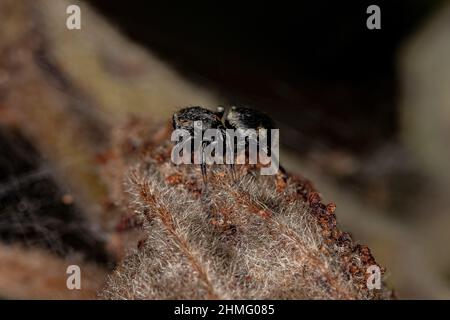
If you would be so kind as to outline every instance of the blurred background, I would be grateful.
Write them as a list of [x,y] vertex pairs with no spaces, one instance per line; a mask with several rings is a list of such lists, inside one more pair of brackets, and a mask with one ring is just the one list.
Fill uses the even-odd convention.
[[[97,167],[102,158],[99,154],[109,145],[109,134],[131,116],[157,121],[167,121],[174,110],[187,105],[245,104],[266,112],[279,124],[282,147],[281,161],[288,170],[310,179],[326,201],[336,203],[338,221],[342,229],[351,233],[356,240],[369,246],[378,262],[387,268],[387,282],[396,290],[398,298],[450,299],[450,170],[450,3],[444,0],[374,1],[300,1],[295,5],[279,4],[183,3],[113,2],[105,0],[75,1],[55,0],[27,1],[0,0],[0,298],[90,298],[125,250],[112,213],[117,210]],[[83,293],[69,292],[59,285],[68,261],[85,264],[91,281]],[[82,30],[68,30],[65,24],[68,4],[78,4],[81,9]],[[370,30],[366,28],[367,6],[377,4],[381,10],[381,30]],[[48,273],[47,280],[29,280],[42,273]]]

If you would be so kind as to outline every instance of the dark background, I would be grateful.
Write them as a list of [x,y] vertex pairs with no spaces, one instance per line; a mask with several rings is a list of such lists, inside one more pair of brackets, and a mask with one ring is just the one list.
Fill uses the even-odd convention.
[[[410,1],[305,1],[294,4],[278,3],[249,3],[243,4],[206,2],[150,3],[146,1],[133,1],[131,5],[105,0],[92,0],[91,3],[133,39],[149,48],[191,80],[217,89],[231,103],[249,104],[272,115],[286,134],[282,142],[300,152],[313,148],[342,148],[360,155],[366,154],[387,140],[394,139],[398,128],[395,100],[398,92],[395,66],[396,50],[401,43],[441,1],[416,0]],[[366,29],[367,7],[374,3],[381,7],[382,30]]]

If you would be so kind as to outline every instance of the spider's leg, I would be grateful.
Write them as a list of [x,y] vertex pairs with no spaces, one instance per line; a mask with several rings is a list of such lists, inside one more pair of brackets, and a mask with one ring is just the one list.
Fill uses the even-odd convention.
[[206,192],[207,188],[207,179],[208,181],[207,173],[206,162],[206,158],[204,150],[204,148],[206,145],[206,143],[204,141],[202,144],[202,160],[200,166],[201,166],[201,170],[203,182],[205,190]]
[[207,172],[206,165],[205,163],[201,163],[200,165],[201,167],[201,171],[202,175],[203,183],[206,189],[207,185]]
[[231,151],[231,146],[235,147],[234,146],[234,143],[231,142],[230,137],[226,132],[226,130],[224,126],[223,128],[221,128],[222,135],[224,148],[223,150],[225,150],[226,154],[231,153],[232,156],[231,163],[228,163],[229,170],[230,170],[233,182],[236,182],[236,178],[235,163],[235,148],[234,147]]

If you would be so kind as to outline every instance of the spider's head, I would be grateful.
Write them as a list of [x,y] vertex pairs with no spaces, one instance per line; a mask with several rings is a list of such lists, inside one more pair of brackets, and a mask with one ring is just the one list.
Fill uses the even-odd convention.
[[203,130],[210,129],[214,129],[221,128],[223,125],[221,119],[223,115],[224,110],[215,112],[199,106],[190,107],[184,108],[174,113],[172,117],[172,125],[174,129],[184,129],[193,132],[194,128],[194,122],[201,121]]

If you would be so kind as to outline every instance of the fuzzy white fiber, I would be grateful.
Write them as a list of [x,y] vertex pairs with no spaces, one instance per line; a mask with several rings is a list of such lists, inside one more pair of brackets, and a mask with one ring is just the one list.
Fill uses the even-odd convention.
[[369,290],[366,286],[366,268],[375,262],[367,247],[355,245],[350,237],[336,228],[334,210],[322,204],[307,181],[289,176],[285,182],[280,176],[260,176],[258,168],[238,165],[236,182],[224,165],[209,166],[207,190],[202,187],[202,179],[198,166],[191,165],[174,166],[169,159],[170,142],[164,141],[147,141],[143,135],[131,139],[136,144],[132,155],[118,152],[118,157],[125,164],[123,205],[126,210],[133,211],[137,219],[142,222],[145,242],[131,252],[117,268],[100,295],[104,299],[386,299],[392,296],[391,291],[383,285],[381,290]]

